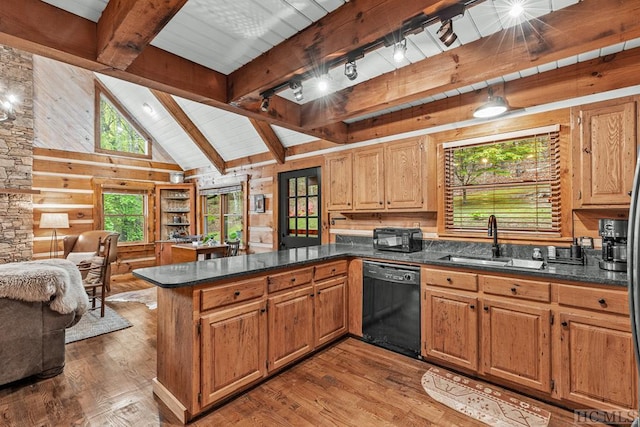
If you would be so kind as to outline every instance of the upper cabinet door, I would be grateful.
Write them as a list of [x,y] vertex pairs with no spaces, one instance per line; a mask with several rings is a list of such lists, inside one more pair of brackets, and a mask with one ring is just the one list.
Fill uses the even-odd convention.
[[352,190],[353,186],[352,174],[353,170],[352,164],[353,160],[353,156],[351,152],[326,157],[326,176],[327,190],[324,194],[328,194],[328,201],[327,206],[329,211],[348,211],[353,209],[353,194]]
[[422,172],[423,144],[415,141],[410,141],[403,143],[390,145],[386,147],[385,156],[386,207],[389,209],[398,209],[421,208],[423,204],[423,176]]
[[354,205],[356,210],[383,210],[385,206],[384,181],[384,151],[382,147],[377,147],[373,148],[354,152],[354,171],[353,175],[354,187]]
[[626,102],[618,101],[600,103],[585,107],[579,112],[580,132],[580,143],[579,164],[581,169],[576,176],[581,177],[579,185],[578,206],[617,205],[629,206],[636,156],[637,109],[635,99]]

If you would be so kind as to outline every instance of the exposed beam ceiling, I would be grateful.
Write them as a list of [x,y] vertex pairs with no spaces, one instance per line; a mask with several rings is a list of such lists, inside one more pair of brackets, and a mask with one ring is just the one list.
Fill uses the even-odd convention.
[[196,145],[222,175],[226,172],[226,164],[224,160],[214,148],[211,144],[189,117],[173,98],[170,94],[152,89],[152,93],[183,129]]
[[148,0],[143,2],[132,0],[108,2],[97,24],[97,61],[124,71],[133,61],[148,45],[151,41],[162,29],[171,18],[177,13],[187,0]]
[[250,119],[251,123],[262,139],[278,164],[284,164],[285,160],[286,150],[285,148],[276,134],[268,123],[260,120]]

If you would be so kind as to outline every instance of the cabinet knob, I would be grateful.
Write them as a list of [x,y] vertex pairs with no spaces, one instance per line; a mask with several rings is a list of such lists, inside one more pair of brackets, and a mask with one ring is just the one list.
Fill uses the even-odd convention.
[[308,295],[312,298],[316,295],[312,293],[313,294]]
[[513,287],[509,290],[514,294],[518,293],[517,292],[517,288],[515,287]]
[[392,203],[389,201],[387,201],[387,204],[389,205]]
[[265,313],[266,312],[266,308],[262,308],[260,311],[261,313]]
[[489,312],[489,307],[488,306],[484,306],[483,308],[485,312]]
[[296,280],[296,279],[294,276],[292,279],[291,277],[291,282],[295,282]]
[[450,283],[451,281],[452,283],[452,279],[450,277],[446,277],[446,281]]
[[568,322],[564,321],[560,324],[564,327],[567,327],[568,326]]
[[606,300],[603,298],[602,298],[598,300],[598,303],[602,305],[606,305]]
[[240,291],[235,291],[234,294],[235,297],[240,296]]
[[632,196],[632,191],[628,191],[627,194],[630,196]]
[[379,201],[379,204],[382,205],[383,205],[383,201]]
[[475,310],[475,305],[474,304],[470,304],[469,307],[469,308],[473,310],[474,308]]

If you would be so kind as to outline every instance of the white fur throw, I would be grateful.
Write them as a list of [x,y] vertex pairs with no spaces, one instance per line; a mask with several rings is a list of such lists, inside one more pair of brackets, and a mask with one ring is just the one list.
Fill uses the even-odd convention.
[[0,264],[0,297],[33,302],[50,302],[50,309],[65,314],[75,311],[78,316],[85,313],[89,304],[89,300],[83,286],[80,272],[78,268],[73,262],[62,259],[42,260]]

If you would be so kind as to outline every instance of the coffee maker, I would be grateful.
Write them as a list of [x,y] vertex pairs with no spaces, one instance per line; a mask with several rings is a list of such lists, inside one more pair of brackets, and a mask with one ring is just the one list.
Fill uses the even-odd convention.
[[628,221],[615,219],[599,219],[599,234],[602,238],[602,261],[598,262],[601,269],[613,271],[627,271],[627,237]]

